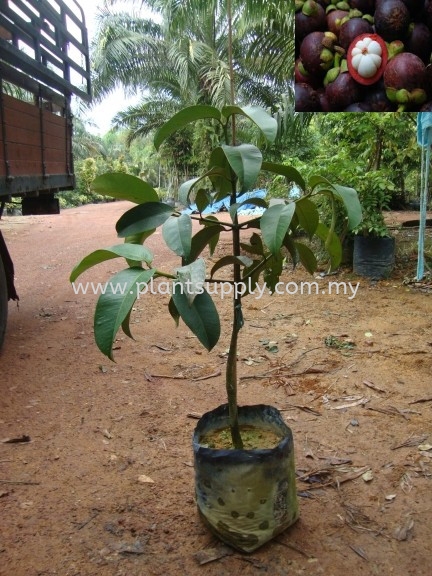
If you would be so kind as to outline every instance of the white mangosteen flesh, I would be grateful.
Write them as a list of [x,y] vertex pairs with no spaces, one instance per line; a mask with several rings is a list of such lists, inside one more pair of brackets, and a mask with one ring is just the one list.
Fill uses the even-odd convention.
[[365,38],[358,41],[352,50],[352,66],[362,78],[371,78],[376,74],[382,63],[382,49],[379,43],[371,38]]

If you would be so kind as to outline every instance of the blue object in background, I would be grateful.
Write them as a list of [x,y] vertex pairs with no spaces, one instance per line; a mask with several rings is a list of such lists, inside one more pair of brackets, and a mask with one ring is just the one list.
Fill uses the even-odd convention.
[[432,138],[432,112],[420,112],[417,116],[417,138],[418,144],[422,147],[421,160],[421,179],[420,202],[420,220],[418,244],[417,280],[421,280],[424,275],[424,268],[425,264],[424,253],[424,246],[426,223],[428,199],[428,188],[430,173]]
[[[225,198],[210,205],[201,213],[204,215],[218,213],[222,211],[229,211],[230,205],[230,196],[226,196]],[[238,209],[238,214],[243,215],[259,215],[264,212],[264,208],[258,207],[253,204],[248,204],[246,203]],[[255,190],[253,191],[244,193],[237,198],[238,203],[246,202],[249,198],[259,198],[264,199],[266,196],[266,190]],[[197,213],[198,209],[196,204],[191,204],[188,208],[184,209],[181,213],[190,214]]]

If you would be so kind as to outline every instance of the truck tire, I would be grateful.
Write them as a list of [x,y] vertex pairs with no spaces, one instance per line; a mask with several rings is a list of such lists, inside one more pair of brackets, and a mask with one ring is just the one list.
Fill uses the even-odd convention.
[[6,329],[8,308],[8,291],[5,271],[2,259],[0,256],[0,349],[1,349],[3,342]]

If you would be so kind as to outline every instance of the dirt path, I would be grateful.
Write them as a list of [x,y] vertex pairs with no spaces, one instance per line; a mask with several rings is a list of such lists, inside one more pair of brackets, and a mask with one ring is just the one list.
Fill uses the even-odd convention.
[[[225,401],[223,377],[227,340],[222,340],[210,355],[203,351],[184,326],[176,330],[165,308],[166,296],[150,296],[137,302],[132,328],[137,341],[119,338],[115,365],[105,360],[94,345],[91,327],[95,295],[75,295],[67,280],[73,265],[92,248],[117,243],[112,224],[125,206],[121,203],[74,208],[54,217],[6,217],[0,224],[16,264],[17,288],[21,298],[19,309],[11,303],[6,343],[0,357],[0,440],[30,436],[30,443],[0,443],[0,576],[191,576],[272,575],[359,575],[430,576],[431,519],[432,429],[432,294],[404,285],[401,272],[387,282],[371,283],[345,271],[329,280],[361,282],[355,299],[344,295],[290,295],[248,300],[245,304],[246,323],[240,345],[240,403],[270,403],[281,409],[294,432],[301,518],[294,527],[252,555],[229,554],[200,523],[194,503],[191,437],[195,421],[187,415],[206,411]],[[107,272],[118,268],[113,260],[82,280],[104,281]],[[200,566],[196,553],[215,548],[219,559]],[[170,264],[157,236],[152,242],[160,262]],[[311,280],[301,270],[283,280]],[[276,342],[277,351],[266,350],[264,340]],[[223,324],[229,321],[228,309],[221,303]],[[329,278],[320,278],[320,292],[327,290]]]

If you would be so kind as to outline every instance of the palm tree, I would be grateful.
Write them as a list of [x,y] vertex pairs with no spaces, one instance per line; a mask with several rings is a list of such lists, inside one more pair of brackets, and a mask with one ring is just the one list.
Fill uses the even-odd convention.
[[[230,102],[230,76],[228,60],[225,2],[220,0],[150,0],[133,3],[144,5],[156,14],[161,23],[144,17],[138,9],[133,15],[115,11],[117,0],[106,0],[104,7],[100,9],[99,28],[94,45],[93,66],[95,71],[94,86],[96,97],[102,97],[120,85],[130,94],[142,94],[142,101],[118,115],[115,121],[118,126],[129,127],[131,139],[149,132],[159,125],[176,110],[191,104],[204,103],[220,106]],[[261,105],[275,112],[280,98],[290,92],[290,79],[292,75],[293,36],[292,32],[293,12],[289,2],[248,0],[234,0],[234,20],[233,57],[238,100]]]

